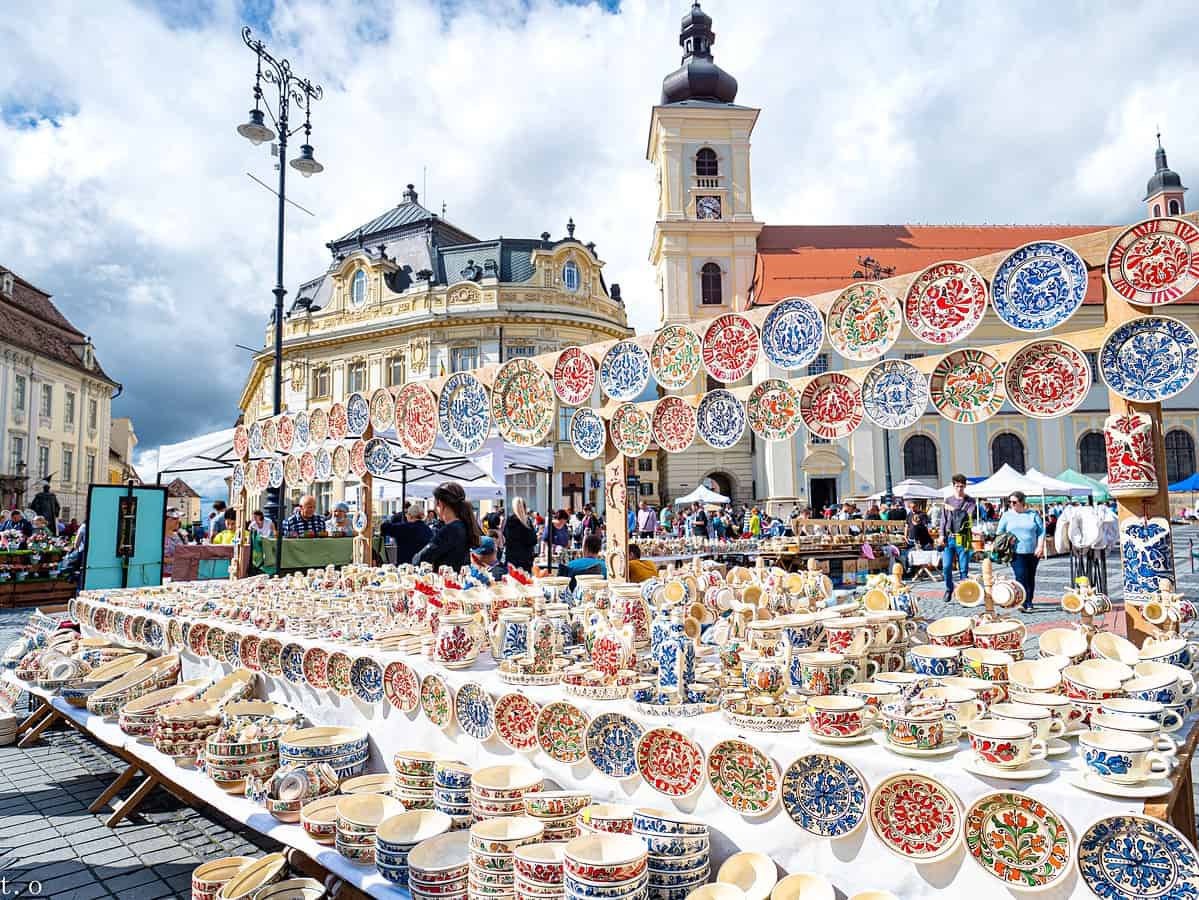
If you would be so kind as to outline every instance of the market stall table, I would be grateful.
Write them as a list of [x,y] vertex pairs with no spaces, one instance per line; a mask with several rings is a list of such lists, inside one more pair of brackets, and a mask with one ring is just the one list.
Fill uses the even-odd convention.
[[[328,565],[343,565],[351,562],[353,550],[353,537],[323,537],[321,538],[283,538],[282,543],[282,568],[283,572],[313,568],[322,568]],[[262,569],[273,572],[276,568],[276,543],[274,538],[262,541]]]

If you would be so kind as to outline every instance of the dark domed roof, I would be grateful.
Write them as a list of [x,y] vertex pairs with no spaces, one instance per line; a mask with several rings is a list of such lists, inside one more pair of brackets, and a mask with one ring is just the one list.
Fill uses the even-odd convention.
[[1159,133],[1158,138],[1158,146],[1155,152],[1155,162],[1156,170],[1147,183],[1145,200],[1165,190],[1176,190],[1185,191],[1186,189],[1182,184],[1180,176],[1168,167],[1166,153],[1161,144]]
[[694,2],[688,14],[682,18],[679,43],[684,49],[682,66],[664,78],[661,99],[663,105],[690,100],[699,100],[720,103],[732,103],[736,96],[738,86],[735,78],[714,63],[711,48],[715,41],[711,18],[701,10],[700,3]]

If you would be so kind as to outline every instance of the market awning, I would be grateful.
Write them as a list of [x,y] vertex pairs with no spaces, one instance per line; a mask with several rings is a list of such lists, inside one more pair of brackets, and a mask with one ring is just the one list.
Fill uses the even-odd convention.
[[1199,491],[1199,473],[1196,473],[1187,478],[1169,485],[1168,492],[1186,492]]
[[156,481],[160,481],[163,474],[205,471],[223,471],[231,468],[237,461],[233,451],[233,439],[234,429],[230,428],[199,436],[180,443],[160,446],[158,450],[157,473]]
[[690,493],[675,500],[673,505],[683,505],[698,502],[705,504],[709,503],[718,504],[725,504],[729,502],[730,498],[714,491],[701,484]]
[[1092,496],[1092,490],[1090,486],[1077,485],[1063,480],[1056,479],[1041,472],[1034,467],[1026,472],[1027,477],[1041,484],[1040,494],[1047,497],[1065,497]]
[[1105,502],[1111,499],[1111,495],[1104,483],[1098,480],[1089,477],[1072,469],[1066,469],[1057,476],[1058,480],[1090,488],[1094,499],[1098,502]]

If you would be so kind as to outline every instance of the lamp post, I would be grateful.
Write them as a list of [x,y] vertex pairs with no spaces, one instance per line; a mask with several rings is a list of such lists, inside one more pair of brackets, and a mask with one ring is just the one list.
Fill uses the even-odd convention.
[[[322,87],[292,72],[288,59],[276,59],[247,26],[242,29],[243,42],[257,55],[257,67],[253,91],[255,106],[249,112],[248,121],[237,127],[237,132],[255,145],[278,138],[278,163],[276,277],[274,295],[273,414],[278,415],[282,410],[283,322],[283,300],[286,293],[283,282],[284,234],[286,195],[286,152],[289,137],[302,129],[305,135],[299,156],[289,164],[305,177],[322,172],[323,166],[315,160],[311,143],[310,105],[312,100],[320,100],[323,94]],[[267,514],[274,518],[276,536],[276,572],[282,568],[282,545],[283,499],[285,484],[268,489]],[[289,131],[289,108],[292,100],[303,106],[304,124]],[[262,81],[275,86],[277,93],[274,109],[264,99]],[[274,129],[265,124],[262,105],[272,120]]]

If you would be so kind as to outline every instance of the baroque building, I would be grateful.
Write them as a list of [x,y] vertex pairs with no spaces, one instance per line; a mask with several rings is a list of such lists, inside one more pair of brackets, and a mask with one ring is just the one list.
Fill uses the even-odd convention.
[[[565,236],[554,240],[548,231],[535,238],[479,239],[423,207],[410,183],[398,205],[327,244],[332,262],[323,273],[301,285],[284,321],[284,409],[292,412],[346,398],[353,391],[367,392],[511,359],[631,335],[618,284],[607,285],[595,244],[576,239],[573,220],[567,223]],[[539,472],[513,472],[505,479],[508,496],[523,496],[534,510],[599,500],[602,465],[579,458],[569,444],[568,423],[572,409],[561,408],[555,432],[552,493],[547,494],[547,475]],[[249,422],[272,414],[273,326],[268,326],[263,350],[255,357],[238,405]],[[316,484],[312,489],[322,510],[340,500],[357,500],[357,479]]]

